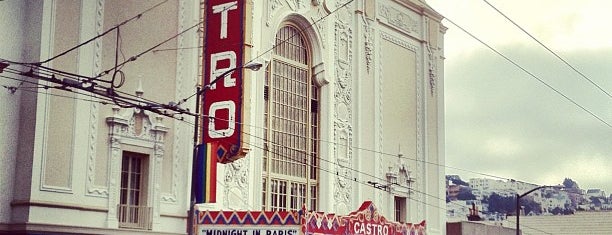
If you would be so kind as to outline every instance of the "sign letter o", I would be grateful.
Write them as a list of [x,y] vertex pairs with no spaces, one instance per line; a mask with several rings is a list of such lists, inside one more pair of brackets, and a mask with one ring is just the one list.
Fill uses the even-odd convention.
[[[222,138],[230,136],[234,134],[236,124],[235,121],[236,110],[234,101],[220,101],[212,104],[211,105],[208,112],[209,118],[208,133],[211,138]],[[227,129],[219,130],[216,129],[215,124],[216,119],[215,116],[216,111],[223,109],[227,109],[229,114],[227,122],[229,123]],[[220,121],[226,121],[225,119]]]

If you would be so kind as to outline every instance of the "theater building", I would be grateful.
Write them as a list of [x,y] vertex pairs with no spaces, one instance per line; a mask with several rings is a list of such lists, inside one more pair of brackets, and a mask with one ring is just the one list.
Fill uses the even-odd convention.
[[[0,233],[185,234],[189,207],[195,119],[186,113],[195,113],[195,91],[229,69],[255,61],[264,65],[258,72],[240,68],[222,79],[209,91],[203,93],[203,103],[228,87],[238,88],[241,100],[236,103],[221,102],[215,107],[231,120],[221,124],[210,123],[214,117],[205,114],[199,121],[201,135],[212,128],[220,135],[238,134],[242,158],[217,166],[216,203],[201,203],[198,208],[206,210],[275,211],[306,210],[348,215],[367,201],[376,205],[378,212],[390,221],[419,223],[425,221],[426,234],[445,234],[444,130],[444,27],[441,23],[442,17],[421,0],[280,0],[140,1],[98,0],[88,1],[49,0],[45,1],[0,1],[0,27],[5,31],[0,37],[0,64],[7,65],[0,74],[0,101],[4,110],[0,115],[0,152],[4,153],[0,166]],[[85,90],[67,89],[40,77],[79,78],[73,75],[99,78],[98,86],[131,97],[138,104],[170,104],[161,109],[176,115],[170,117],[135,106],[117,105],[116,101]],[[204,43],[207,37],[231,38],[240,33],[240,50],[228,53],[233,43]]]

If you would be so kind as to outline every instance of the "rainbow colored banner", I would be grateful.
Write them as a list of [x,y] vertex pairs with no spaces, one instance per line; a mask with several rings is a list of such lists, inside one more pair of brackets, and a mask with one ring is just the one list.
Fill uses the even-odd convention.
[[211,143],[201,144],[197,146],[196,172],[195,185],[195,197],[196,203],[216,203],[216,190],[217,168],[217,157],[215,153],[214,155],[215,144]]

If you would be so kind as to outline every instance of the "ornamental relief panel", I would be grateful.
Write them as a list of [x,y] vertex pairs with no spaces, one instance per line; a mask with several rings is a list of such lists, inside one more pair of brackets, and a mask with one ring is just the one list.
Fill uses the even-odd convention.
[[268,17],[266,21],[266,26],[270,26],[271,21],[276,12],[276,10],[280,8],[282,6],[283,2],[283,0],[269,0],[268,3],[267,13]]
[[[87,164],[87,190],[86,194],[90,196],[103,197],[108,197],[109,192],[107,186],[103,186],[95,185],[95,175],[96,167],[102,167],[100,166],[96,166],[96,150],[99,120],[98,116],[99,112],[99,104],[96,102],[91,102],[90,106],[89,139],[89,144]],[[99,38],[94,41],[93,74],[99,74],[102,70],[102,40]],[[98,35],[103,34],[103,24],[104,4],[104,0],[98,0],[96,3],[95,28]]]
[[[268,0],[267,14],[268,16],[265,25],[269,27],[273,18],[276,14],[279,9],[284,7],[288,7],[290,11],[296,12],[306,10],[309,0]],[[316,7],[320,5],[320,0],[311,0],[310,4]],[[327,15],[327,13],[324,14]]]
[[[230,163],[225,165],[224,187],[224,195],[225,195],[223,203],[224,208],[227,208],[240,209],[236,207],[236,201],[229,199],[236,197],[243,199],[248,198],[249,168],[248,170],[249,162],[249,158],[243,158]],[[239,208],[241,209],[246,209],[248,208]]]
[[350,197],[352,190],[353,175],[352,170],[352,128],[350,124],[336,121],[334,127],[334,133],[335,139],[334,152],[336,157],[335,161],[337,177],[336,178],[336,183],[337,187],[334,188],[334,198],[336,203],[345,203],[350,206]]
[[352,133],[352,88],[353,84],[352,53],[353,37],[351,5],[342,7],[349,1],[341,0],[337,0],[334,9],[339,9],[336,13],[334,49],[335,67],[335,89],[334,93],[335,105],[334,138],[336,144],[334,147],[336,170],[337,173],[334,187],[335,211],[342,211],[352,205],[353,178],[352,167]]
[[364,53],[366,66],[366,70],[369,74],[370,71],[373,59],[373,53],[374,49],[373,42],[373,38],[374,30],[369,20],[364,20]]
[[[428,75],[430,88],[430,92],[431,96],[435,96],[436,89],[438,76],[438,68],[437,59],[439,55],[439,50],[435,47],[431,45],[430,40],[432,39],[429,39],[426,46],[428,58]],[[429,19],[425,17],[425,25],[429,27]]]
[[310,16],[311,21],[315,24],[318,36],[320,37],[322,47],[325,48],[326,44],[327,32],[325,29],[326,22],[327,22],[326,18],[329,14],[322,6],[318,6],[313,12],[311,18]]
[[385,4],[379,4],[378,10],[378,14],[380,17],[380,22],[400,31],[417,38],[420,39],[422,38],[421,23],[421,18],[418,14],[406,9],[399,10],[393,7],[389,6]]
[[430,92],[431,96],[435,96],[436,89],[437,83],[437,68],[438,70],[437,61],[437,55],[436,50],[432,48],[430,44],[427,44],[428,56],[428,75],[430,88]]
[[336,22],[336,31],[335,56],[336,60],[335,64],[336,70],[335,96],[336,104],[336,118],[342,121],[350,121],[352,117],[352,113],[349,107],[352,105],[351,96],[352,87],[353,83],[352,78],[352,29],[347,24],[343,24],[340,22]]

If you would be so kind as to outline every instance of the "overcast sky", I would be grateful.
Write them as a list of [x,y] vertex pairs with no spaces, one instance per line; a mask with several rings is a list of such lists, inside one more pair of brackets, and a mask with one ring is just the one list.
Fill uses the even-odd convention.
[[[612,128],[555,92],[489,49],[449,22],[444,20],[443,24],[449,28],[445,37],[445,71],[446,165],[453,167],[543,185],[559,184],[567,177],[577,181],[581,189],[600,188],[612,194]],[[612,94],[612,0],[587,0],[581,1],[559,0],[487,0],[607,92]],[[427,0],[429,4],[446,17],[467,30],[606,122],[612,125],[612,99],[551,54],[489,6],[484,0]],[[474,177],[485,177],[447,168],[447,174],[459,174],[465,180]]]

